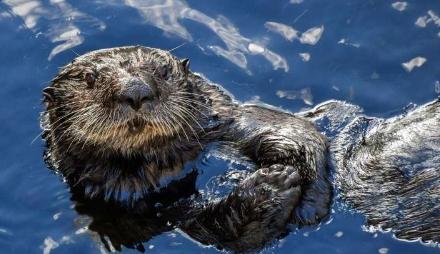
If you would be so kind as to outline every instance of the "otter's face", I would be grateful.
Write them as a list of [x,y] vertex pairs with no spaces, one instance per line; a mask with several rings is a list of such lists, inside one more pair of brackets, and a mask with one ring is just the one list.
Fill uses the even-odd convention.
[[154,139],[156,143],[162,138],[168,138],[179,134],[182,128],[187,128],[181,124],[192,125],[191,121],[194,117],[195,106],[191,102],[191,84],[187,83],[188,69],[188,60],[181,61],[165,51],[141,47],[125,47],[127,48],[109,49],[92,52],[77,58],[71,63],[63,68],[57,77],[52,81],[52,85],[44,90],[45,100],[52,130],[57,142],[62,142],[101,146],[118,151],[128,152],[140,149]]

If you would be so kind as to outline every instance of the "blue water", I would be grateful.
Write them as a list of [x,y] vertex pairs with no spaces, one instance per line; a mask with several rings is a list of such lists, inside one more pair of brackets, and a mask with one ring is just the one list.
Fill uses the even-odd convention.
[[[86,229],[90,218],[75,211],[68,188],[61,178],[47,169],[42,158],[44,147],[42,140],[31,141],[40,133],[38,118],[41,110],[41,91],[62,66],[79,54],[102,48],[136,44],[167,49],[178,48],[173,51],[178,57],[190,57],[192,70],[202,73],[212,81],[221,84],[241,101],[259,100],[296,112],[329,99],[346,100],[363,107],[368,115],[389,116],[397,113],[409,103],[419,104],[431,100],[440,93],[440,1],[424,0],[397,2],[382,0],[337,0],[331,1],[299,0],[241,0],[182,1],[178,0],[95,0],[8,0],[0,2],[0,159],[0,253],[106,253],[94,234]],[[413,242],[395,240],[390,233],[369,233],[362,226],[365,218],[342,207],[336,202],[331,219],[319,227],[299,229],[268,247],[262,253],[438,253],[440,249]],[[176,230],[158,235],[144,244],[147,253],[217,253],[216,248],[200,246]],[[136,251],[123,249],[127,253]]]

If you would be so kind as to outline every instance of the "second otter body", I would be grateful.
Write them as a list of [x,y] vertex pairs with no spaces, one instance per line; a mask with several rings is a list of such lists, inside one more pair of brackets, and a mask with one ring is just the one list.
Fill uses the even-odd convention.
[[256,105],[244,105],[237,102],[224,90],[189,70],[188,60],[179,60],[166,51],[138,46],[108,49],[91,52],[76,59],[64,68],[44,92],[47,109],[43,116],[49,161],[67,180],[74,189],[82,189],[86,196],[103,198],[133,203],[158,187],[160,179],[180,171],[186,162],[194,159],[206,145],[212,142],[224,142],[232,146],[255,163],[257,170],[242,182],[224,199],[204,204],[187,212],[192,215],[180,225],[191,236],[203,242],[238,251],[245,251],[258,248],[283,233],[288,221],[303,224],[315,224],[328,214],[331,197],[331,187],[327,178],[326,155],[327,147],[326,140],[307,119]]

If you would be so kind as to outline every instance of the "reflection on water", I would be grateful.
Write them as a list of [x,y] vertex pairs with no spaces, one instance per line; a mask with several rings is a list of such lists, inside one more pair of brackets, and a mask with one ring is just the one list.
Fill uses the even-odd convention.
[[266,28],[271,31],[279,34],[289,41],[293,41],[294,39],[298,38],[301,43],[304,44],[314,45],[317,44],[321,37],[324,31],[324,26],[317,27],[313,27],[304,32],[299,38],[298,36],[299,32],[292,27],[287,25],[275,22],[266,22],[265,25]]
[[[202,50],[209,49],[217,55],[225,58],[241,68],[247,70],[249,75],[247,55],[261,55],[272,64],[273,68],[289,71],[289,65],[283,56],[270,50],[265,46],[242,35],[237,27],[224,16],[212,17],[198,10],[191,8],[184,0],[113,0],[112,5],[126,5],[137,9],[146,22],[160,29],[168,35],[173,35],[192,43],[194,39],[183,20],[190,20],[202,24],[212,31],[225,45],[198,45]],[[106,24],[99,19],[78,10],[64,0],[51,0],[47,2],[39,0],[8,0],[4,3],[9,6],[12,13],[23,19],[24,27],[34,32],[35,36],[45,36],[53,43],[58,45],[53,48],[48,57],[49,61],[58,53],[70,49],[83,43],[85,39],[84,30],[95,30],[102,31],[106,29]],[[286,24],[270,21],[265,21],[264,26],[270,31],[276,33],[291,42],[297,38],[302,44],[317,45],[324,31],[324,25],[310,28],[301,34],[298,30]],[[421,16],[415,21],[415,25],[421,28],[425,28],[431,23],[440,27],[440,19],[433,10],[428,10],[425,15]],[[415,67],[420,67],[427,60],[421,56],[401,64],[409,73]],[[392,8],[402,12],[407,9],[409,3],[397,1],[391,4]],[[344,37],[337,42],[359,48],[359,43],[350,43]],[[310,60],[310,53],[301,53],[300,57],[306,62]],[[1,11],[0,18],[11,18],[10,13]],[[291,4],[301,4],[303,0],[290,0]],[[295,21],[308,11],[306,9]],[[106,4],[100,0],[99,4]]]
[[284,98],[292,100],[299,99],[303,100],[305,104],[309,105],[313,105],[313,97],[310,88],[305,88],[298,91],[290,91],[278,90],[275,94],[281,98]]
[[304,32],[300,38],[300,42],[304,44],[314,45],[317,44],[321,37],[324,31],[324,26],[320,26],[322,27],[314,27],[309,29],[305,32]]
[[265,23],[265,27],[269,30],[279,34],[289,41],[293,41],[293,40],[298,38],[299,31],[298,31],[291,27],[287,25],[275,22],[273,22],[269,21]]
[[225,58],[243,69],[247,69],[247,60],[246,55],[253,54],[263,55],[272,65],[274,69],[280,69],[289,70],[288,64],[284,58],[268,49],[261,46],[262,50],[250,50],[248,46],[257,44],[250,39],[242,36],[236,26],[225,17],[221,15],[215,18],[213,18],[200,11],[190,8],[184,1],[178,0],[126,0],[125,3],[139,10],[141,14],[147,22],[163,30],[164,32],[178,36],[188,41],[193,41],[193,38],[185,26],[181,24],[182,20],[186,19],[203,24],[218,36],[224,43],[227,48],[217,45],[206,46],[216,54]]
[[399,11],[403,11],[407,8],[408,4],[407,2],[398,2],[400,1],[392,3],[392,7],[395,9]]
[[[219,15],[215,19],[191,7],[183,1],[177,0],[126,0],[120,3],[138,9],[145,21],[171,35],[174,35],[188,41],[193,41],[193,37],[187,29],[181,22],[186,19],[203,24],[221,39],[224,43],[226,47],[218,45],[208,45],[207,47],[216,54],[225,58],[243,69],[247,69],[247,60],[246,55],[253,54],[261,55],[272,64],[274,69],[281,69],[288,71],[289,67],[285,59],[281,56],[262,46],[263,50],[259,51],[253,51],[249,49],[249,45],[257,44],[250,39],[241,35],[238,29],[226,17]],[[57,54],[65,50],[70,49],[83,43],[85,39],[80,28],[75,24],[80,23],[88,29],[96,28],[102,31],[107,27],[102,21],[96,18],[79,11],[63,0],[52,0],[47,3],[37,0],[9,0],[5,2],[11,9],[14,14],[22,18],[26,28],[32,30],[37,36],[41,35],[45,36],[53,43],[61,43],[52,50],[48,58],[50,60]],[[49,24],[47,28],[40,24],[39,19],[49,20]],[[116,1],[112,4],[118,4]]]
[[[106,28],[105,24],[97,18],[88,15],[79,11],[63,0],[51,0],[47,3],[37,0],[8,0],[4,2],[11,8],[12,13],[22,18],[25,27],[33,31],[37,37],[38,36],[42,35],[48,38],[53,43],[58,45],[53,48],[48,57],[49,60],[59,53],[65,50],[70,49],[83,43],[84,39],[82,32],[77,24],[84,25],[89,28],[96,28],[101,31]],[[49,23],[44,23],[45,21]]]
[[338,43],[339,44],[350,46],[357,48],[359,48],[361,45],[358,43],[353,43],[348,41],[347,39],[343,38],[339,40]]
[[410,72],[415,68],[417,67],[421,67],[427,60],[426,58],[422,57],[418,56],[420,57],[416,57],[407,62],[402,63],[403,68],[407,71]]
[[310,54],[305,52],[306,53],[299,53],[299,55],[304,62],[306,62],[310,61],[311,57],[311,56]]
[[428,10],[427,13],[427,15],[422,16],[417,19],[415,24],[420,27],[423,28],[427,27],[428,24],[432,23],[438,27],[440,27],[440,19],[437,14],[433,11],[432,10]]

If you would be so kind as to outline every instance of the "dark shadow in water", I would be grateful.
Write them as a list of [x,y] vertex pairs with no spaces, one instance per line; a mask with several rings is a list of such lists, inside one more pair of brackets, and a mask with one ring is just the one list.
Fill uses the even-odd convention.
[[191,208],[189,202],[191,196],[198,196],[198,192],[195,185],[198,172],[194,170],[182,179],[173,181],[159,191],[150,193],[149,195],[133,204],[133,208],[114,201],[108,201],[101,197],[91,199],[84,196],[84,191],[79,188],[71,188],[72,199],[75,203],[75,208],[78,213],[84,215],[89,216],[92,220],[88,228],[98,234],[102,242],[108,251],[111,251],[112,247],[120,252],[123,247],[145,251],[143,244],[151,239],[155,236],[174,229],[178,225],[180,221],[184,220]]

